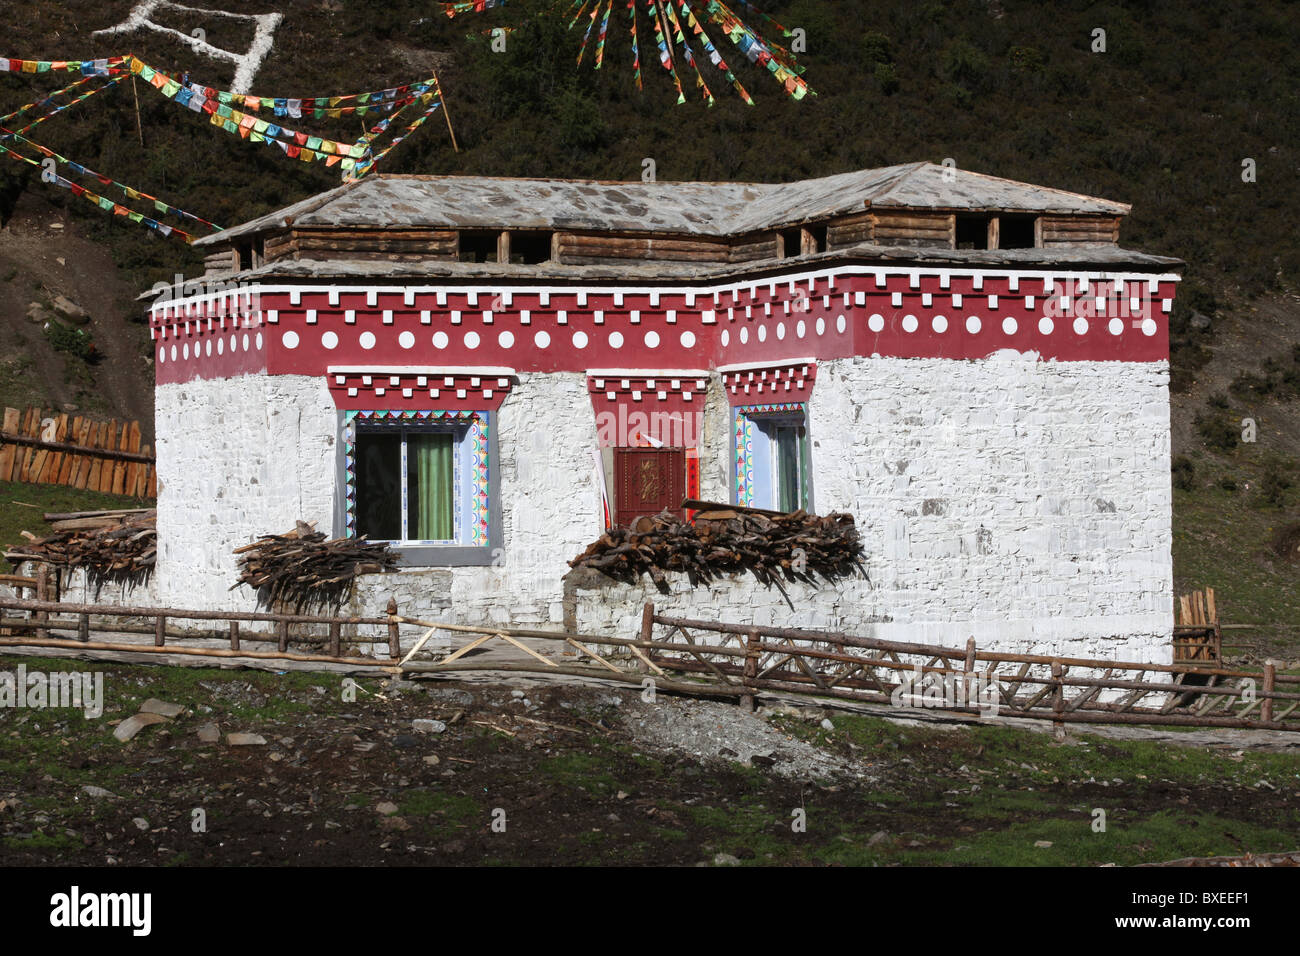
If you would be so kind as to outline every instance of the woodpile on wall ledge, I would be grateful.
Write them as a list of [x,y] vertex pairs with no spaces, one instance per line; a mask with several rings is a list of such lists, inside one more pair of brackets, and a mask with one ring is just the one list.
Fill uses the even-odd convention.
[[128,590],[148,582],[153,573],[157,554],[156,511],[148,508],[44,515],[56,533],[43,539],[26,532],[27,544],[11,548],[4,556],[16,564],[27,562],[45,563],[60,571],[84,570],[97,598],[104,584],[124,585]]
[[294,530],[280,535],[268,535],[234,551],[240,571],[239,580],[230,590],[246,585],[256,590],[259,604],[268,609],[275,606],[292,607],[297,614],[313,608],[336,612],[353,596],[357,575],[388,572],[397,569],[397,557],[385,542],[372,542],[362,538],[327,539],[324,533],[314,531],[314,524],[299,522]]
[[785,513],[687,500],[684,508],[701,508],[691,522],[682,521],[677,512],[668,509],[657,515],[638,518],[630,527],[614,526],[568,564],[575,569],[590,568],[624,583],[635,584],[643,574],[648,575],[661,593],[669,593],[667,572],[684,572],[693,586],[710,583],[718,576],[750,572],[766,587],[776,587],[790,603],[782,582],[833,582],[852,575],[867,576],[862,561],[864,554],[853,516],[841,512],[819,517],[801,510]]

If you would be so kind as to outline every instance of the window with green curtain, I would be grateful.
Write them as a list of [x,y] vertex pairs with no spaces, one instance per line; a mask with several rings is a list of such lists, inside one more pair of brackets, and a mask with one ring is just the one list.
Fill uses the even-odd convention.
[[450,433],[407,433],[408,511],[407,539],[423,541],[445,541],[454,539],[454,436]]
[[775,437],[777,464],[777,508],[784,512],[791,512],[803,507],[802,480],[803,428],[796,426],[780,426],[775,429]]

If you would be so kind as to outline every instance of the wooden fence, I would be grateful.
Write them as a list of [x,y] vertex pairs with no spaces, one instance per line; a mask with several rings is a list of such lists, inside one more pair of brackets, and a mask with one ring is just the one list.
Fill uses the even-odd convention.
[[[1270,660],[1261,671],[1227,670],[1215,664],[1180,662],[1166,664],[979,651],[973,638],[960,648],[858,637],[839,633],[689,620],[660,616],[647,604],[642,629],[643,646],[653,647],[652,661],[663,668],[697,675],[736,688],[750,703],[759,691],[783,691],[897,706],[926,707],[975,715],[994,710],[999,717],[1049,719],[1061,730],[1066,723],[1106,723],[1224,727],[1300,731],[1300,675],[1280,674]],[[667,637],[653,639],[656,625],[668,628]]]
[[1213,588],[1207,589],[1180,596],[1177,601],[1173,641],[1175,663],[1187,662],[1218,663],[1222,658],[1222,635]]
[[[647,603],[639,636],[624,638],[487,625],[475,626],[418,620],[399,615],[391,600],[383,617],[366,618],[84,605],[0,597],[0,647],[59,648],[100,652],[164,654],[347,665],[394,674],[510,671],[579,676],[642,686],[650,679],[663,691],[734,700],[750,707],[761,693],[796,694],[823,701],[838,699],[900,708],[929,708],[963,715],[1050,720],[1061,732],[1068,722],[1264,729],[1300,732],[1300,675],[1279,673],[1271,661],[1257,672],[1189,662],[1163,664],[1006,653],[977,649],[973,639],[963,648],[884,640],[827,632],[662,617]],[[439,630],[471,638],[467,644],[437,662],[413,658]],[[466,656],[494,639],[521,652],[509,661],[476,662]],[[571,664],[540,653],[535,646],[548,645],[577,657]],[[216,638],[222,647],[196,646],[197,640]],[[402,627],[417,627],[423,636],[402,635]],[[92,632],[121,637],[92,639]]]
[[141,445],[141,430],[138,422],[98,422],[79,416],[45,414],[38,408],[19,409],[5,408],[0,433],[0,480],[61,485],[140,498],[156,497],[155,459],[149,447]]

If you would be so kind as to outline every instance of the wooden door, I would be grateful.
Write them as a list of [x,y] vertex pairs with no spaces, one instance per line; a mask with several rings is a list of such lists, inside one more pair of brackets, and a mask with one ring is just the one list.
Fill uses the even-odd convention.
[[680,513],[680,506],[685,497],[685,448],[615,448],[614,453],[615,490],[615,525],[628,525],[638,517],[657,514],[666,508]]

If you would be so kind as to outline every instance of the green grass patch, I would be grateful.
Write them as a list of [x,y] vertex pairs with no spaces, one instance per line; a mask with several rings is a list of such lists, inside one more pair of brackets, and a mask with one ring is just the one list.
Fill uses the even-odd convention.
[[400,815],[407,817],[428,818],[439,817],[454,826],[467,827],[487,821],[487,816],[475,799],[465,795],[455,794],[429,789],[417,789],[404,792],[398,805]]
[[[1273,555],[1268,546],[1279,525],[1295,519],[1295,512],[1253,507],[1247,494],[1225,490],[1216,486],[1188,491],[1175,489],[1173,513],[1173,552],[1176,593],[1213,586],[1220,617],[1226,623],[1279,624],[1300,622],[1300,589],[1295,588],[1296,566]],[[1300,657],[1300,629],[1263,627],[1242,633],[1252,644],[1263,643],[1285,657]],[[1241,636],[1230,631],[1223,636],[1228,645]],[[1227,646],[1224,653],[1232,655],[1235,649]]]
[[611,771],[611,755],[601,752],[591,753],[569,753],[548,758],[540,766],[541,771],[555,783],[599,794],[607,794],[618,789],[618,781]]
[[[1008,822],[1005,826],[976,833],[932,847],[900,847],[885,854],[890,861],[916,865],[1042,866],[1094,866],[1106,863],[1125,865],[1182,858],[1240,854],[1246,850],[1258,853],[1295,849],[1295,832],[1253,822],[1168,810],[1141,817],[1119,812],[1108,813],[1105,832],[1093,832],[1091,811],[1069,816],[1043,816],[1036,819]],[[1040,842],[1051,843],[1046,847],[1034,845]]]
[[[0,551],[24,542],[21,532],[25,530],[43,538],[51,533],[48,525],[41,516],[45,513],[63,513],[83,511],[152,507],[152,499],[141,499],[77,489],[63,486],[0,481]],[[0,569],[7,573],[12,569],[10,563],[0,558]]]

